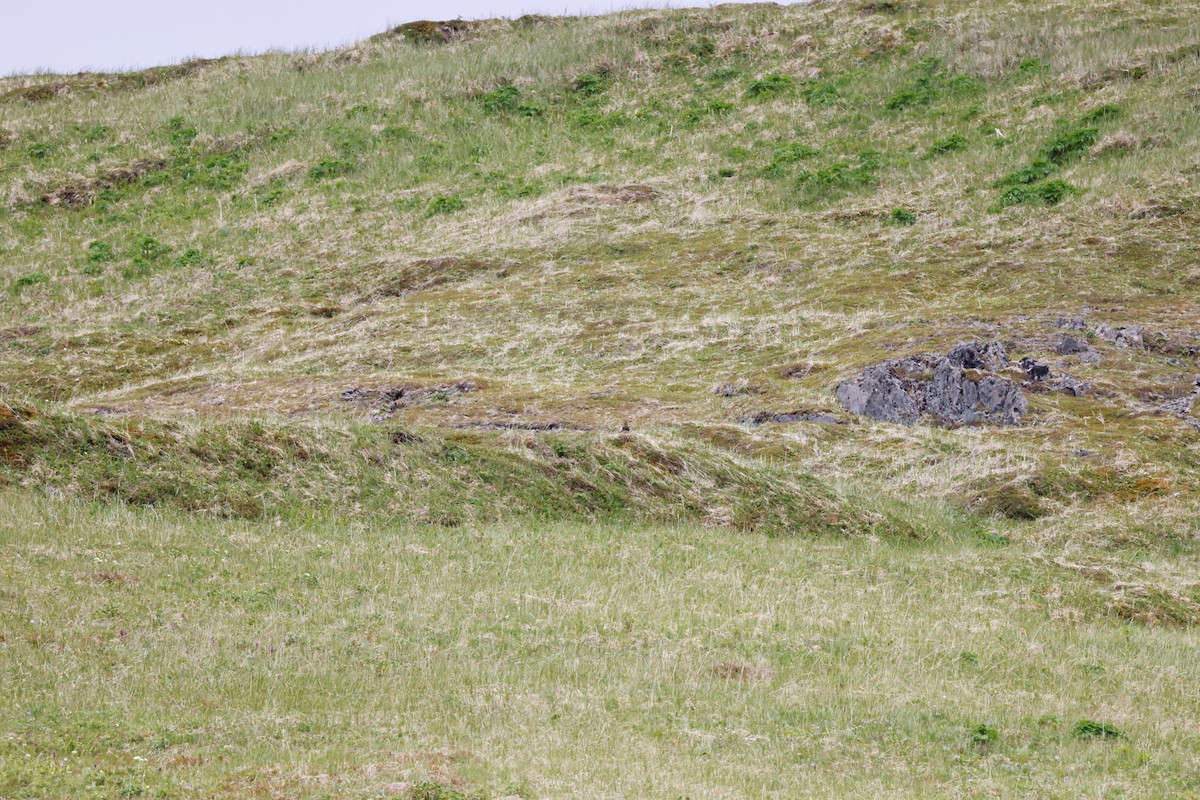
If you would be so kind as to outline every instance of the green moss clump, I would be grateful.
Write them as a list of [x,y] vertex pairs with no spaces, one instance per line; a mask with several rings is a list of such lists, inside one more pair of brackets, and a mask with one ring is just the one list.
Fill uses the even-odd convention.
[[764,99],[789,93],[793,91],[796,83],[794,78],[777,73],[773,73],[752,82],[746,90],[746,97],[752,99]]

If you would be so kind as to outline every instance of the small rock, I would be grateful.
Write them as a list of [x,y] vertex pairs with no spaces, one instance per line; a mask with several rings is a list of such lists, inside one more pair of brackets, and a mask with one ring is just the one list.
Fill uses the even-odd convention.
[[1046,365],[1041,364],[1034,359],[1027,357],[1021,359],[1018,363],[1028,380],[1036,382],[1045,380],[1050,374],[1050,367]]
[[1051,388],[1055,391],[1072,396],[1082,396],[1088,393],[1092,388],[1092,383],[1085,381],[1081,381],[1068,375],[1063,375],[1053,383]]
[[1165,403],[1161,406],[1163,410],[1183,416],[1189,416],[1198,396],[1197,392]]
[[744,395],[761,393],[761,390],[748,384],[746,380],[740,380],[736,382],[719,384],[712,389],[712,393],[725,397],[732,397]]
[[1082,318],[1078,317],[1071,318],[1059,317],[1056,324],[1057,327],[1080,332],[1086,330],[1086,323]]
[[1009,360],[1003,345],[996,340],[985,344],[978,342],[967,343],[958,345],[949,352],[946,358],[952,365],[966,369],[985,371],[1001,371],[1009,367]]
[[1055,346],[1055,352],[1060,355],[1079,355],[1084,362],[1093,363],[1100,360],[1100,354],[1090,344],[1065,333]]
[[1144,348],[1144,336],[1141,328],[1136,326],[1113,328],[1104,324],[1100,324],[1094,330],[1095,335],[1123,347],[1129,347]]
[[1073,454],[1077,457],[1088,457],[1093,455],[1092,451],[1082,448],[1077,448]]
[[790,365],[781,369],[779,373],[780,377],[785,379],[800,380],[806,377],[813,371],[814,367],[813,363],[801,363]]

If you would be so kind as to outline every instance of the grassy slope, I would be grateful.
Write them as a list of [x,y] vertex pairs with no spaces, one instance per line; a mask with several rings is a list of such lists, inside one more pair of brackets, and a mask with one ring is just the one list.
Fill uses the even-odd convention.
[[[1068,652],[1122,652],[1120,636],[1144,637],[1153,669],[1195,670],[1176,661],[1199,617],[1200,437],[1192,420],[1154,412],[1197,374],[1200,188],[1200,6],[1180,0],[1157,3],[840,3],[624,13],[595,19],[482,22],[449,44],[416,44],[395,33],[334,53],[229,59],[137,75],[0,79],[0,416],[0,485],[263,521],[246,529],[278,549],[271,525],[328,533],[366,526],[371,547],[392,547],[384,532],[430,522],[463,531],[410,535],[467,542],[479,524],[498,536],[609,537],[645,549],[682,547],[705,535],[724,549],[740,547],[724,530],[899,536],[884,565],[869,545],[845,544],[853,563],[922,574],[923,600],[981,591],[977,568],[1011,577],[1013,591],[1063,593],[1085,627],[1041,604],[1006,608],[998,624],[1043,632]],[[835,382],[877,359],[994,335],[1097,386],[1086,398],[1036,393],[1023,429],[905,429],[850,419],[844,425],[738,425],[754,411],[835,410]],[[472,784],[499,791],[507,778],[530,780],[536,795],[593,794],[612,774],[569,781],[549,766],[584,757],[561,744],[537,769],[531,752],[474,758]],[[1121,719],[1158,768],[1145,794],[1177,794],[1197,762],[1168,742],[1188,706],[1164,704]],[[1104,358],[1092,366],[1052,354],[1057,316],[1147,327],[1146,351],[1093,341]],[[5,530],[9,548],[76,534],[70,517],[121,513],[43,505],[25,490],[0,499],[5,515],[48,523]],[[942,764],[927,791],[950,791],[965,777],[942,755],[962,745],[961,725],[929,728],[879,781],[898,788],[903,763]],[[1002,205],[1004,179],[1052,150],[1032,185],[1044,198],[1063,180],[1073,187],[1056,205]],[[819,559],[825,545],[755,540],[737,575],[763,575],[769,558]],[[193,544],[232,524],[122,516],[151,539],[177,526]],[[343,389],[401,386],[413,389],[382,423],[378,398],[343,402]],[[1084,676],[1070,677],[1056,737],[1095,700]],[[237,768],[274,765],[296,793],[303,759],[266,749]],[[646,759],[679,763],[678,787],[709,780],[699,761],[666,749]],[[896,657],[848,685],[912,681]],[[614,528],[525,531],[529,520],[608,521]],[[628,708],[613,737],[658,724],[649,709]],[[633,530],[637,522],[704,524],[712,533]],[[1064,750],[1064,762],[1094,774],[1096,749]],[[350,657],[309,662],[328,676],[364,667]],[[589,562],[579,581],[636,581]],[[998,787],[1019,785],[991,759],[977,764]],[[1010,697],[1003,727],[1034,736]],[[145,608],[164,606],[175,589],[142,587]],[[13,603],[36,592],[41,576],[14,578]],[[149,681],[159,674],[118,658],[113,665]],[[1136,795],[1133,761],[1111,765]],[[739,793],[713,778],[699,797]],[[544,650],[548,686],[563,650]],[[10,649],[15,675],[37,654]],[[238,771],[209,764],[209,787]],[[722,397],[712,387],[742,381],[748,390]],[[970,695],[984,711],[999,685]],[[1044,649],[1022,656],[1048,670]],[[75,677],[101,674],[85,658]],[[915,638],[930,621],[905,619]],[[211,760],[212,726],[198,748]],[[818,774],[836,780],[834,756]]]
[[[0,386],[9,402],[56,400],[80,411],[103,407],[142,416],[285,416],[289,426],[372,413],[339,401],[343,388],[402,383],[431,388],[473,379],[482,390],[446,399],[435,391],[397,414],[406,425],[550,424],[607,429],[730,424],[758,410],[831,409],[836,380],[890,353],[939,348],[971,337],[1001,335],[1023,354],[1052,358],[1049,322],[1061,315],[1148,326],[1151,354],[1099,343],[1104,361],[1067,367],[1099,388],[1084,400],[1038,395],[1028,430],[951,435],[938,480],[915,485],[912,436],[861,424],[830,431],[770,430],[762,436],[801,442],[795,466],[840,477],[863,475],[895,492],[959,496],[984,462],[1000,483],[1029,484],[1042,449],[1055,465],[1080,447],[1097,451],[1096,471],[1155,480],[1177,499],[1196,487],[1197,433],[1177,418],[1145,416],[1157,397],[1179,394],[1196,370],[1196,222],[1198,29],[1189,3],[1134,4],[837,4],[621,14],[597,19],[483,23],[450,45],[417,45],[396,34],[331,54],[233,59],[160,75],[145,89],[128,79],[8,79],[0,89],[8,142],[0,157],[9,202],[0,212],[0,270],[11,291],[0,296]],[[1043,176],[1077,188],[1057,205],[993,209],[1006,190],[992,185],[1062,138],[1082,144]],[[725,399],[712,386],[741,380],[754,391]],[[44,203],[74,193],[96,199],[84,209]],[[795,363],[815,367],[800,381],[780,376]],[[1049,492],[1050,505],[1065,506],[1080,492]],[[896,208],[915,215],[914,225],[893,224]],[[1113,496],[1112,481],[1100,481],[1091,496]],[[1171,521],[1195,514],[1166,504]],[[123,183],[114,168],[146,173]]]

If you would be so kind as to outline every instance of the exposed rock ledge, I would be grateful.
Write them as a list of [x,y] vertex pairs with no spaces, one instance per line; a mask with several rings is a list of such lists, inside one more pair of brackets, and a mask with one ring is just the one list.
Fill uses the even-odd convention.
[[1027,409],[1027,402],[1019,383],[992,373],[1009,369],[1009,358],[1000,342],[973,342],[956,346],[947,355],[923,354],[884,362],[866,368],[858,378],[841,383],[837,388],[837,398],[848,411],[884,421],[913,426],[923,415],[928,415],[945,425],[980,423],[1019,425],[1021,416]]

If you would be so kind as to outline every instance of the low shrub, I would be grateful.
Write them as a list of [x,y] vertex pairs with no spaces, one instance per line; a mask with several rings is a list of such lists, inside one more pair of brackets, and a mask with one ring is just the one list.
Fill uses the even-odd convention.
[[431,217],[436,215],[453,213],[461,210],[466,207],[466,203],[460,198],[453,196],[439,196],[430,201],[426,211],[426,216]]
[[753,99],[763,99],[790,93],[795,87],[795,79],[789,76],[773,73],[752,82],[746,90],[746,97]]
[[928,147],[926,153],[927,157],[932,157],[949,153],[956,152],[966,149],[968,145],[968,139],[964,136],[960,134],[954,134],[945,138],[938,140]]

